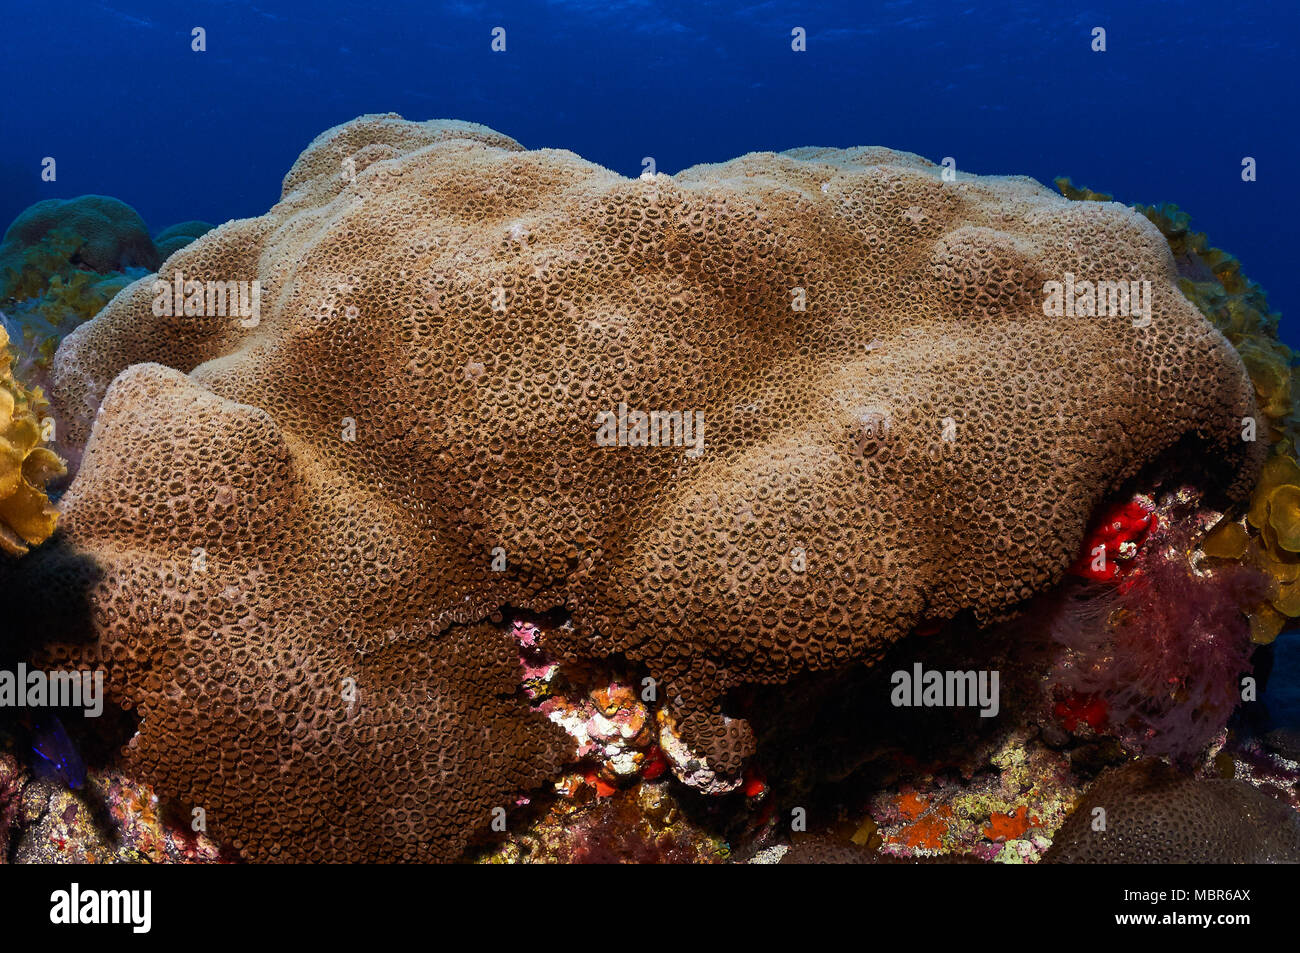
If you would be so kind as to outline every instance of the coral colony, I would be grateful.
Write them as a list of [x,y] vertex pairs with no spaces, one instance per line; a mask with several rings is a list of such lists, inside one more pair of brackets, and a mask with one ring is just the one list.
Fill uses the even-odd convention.
[[[1261,290],[1171,206],[1131,208],[1059,180],[1060,195],[1026,178],[969,176],[890,148],[797,149],[628,179],[563,150],[532,151],[480,124],[368,115],[324,132],[296,160],[267,214],[216,228],[188,221],[152,236],[134,210],[102,195],[39,203],[18,217],[0,247],[0,567],[8,624],[0,650],[0,847],[13,860],[892,862],[1300,861],[1297,746],[1258,715],[1272,641],[1300,615],[1300,484],[1289,356]],[[68,922],[150,917],[74,884],[61,909]],[[59,687],[57,720],[24,714],[32,686]]]

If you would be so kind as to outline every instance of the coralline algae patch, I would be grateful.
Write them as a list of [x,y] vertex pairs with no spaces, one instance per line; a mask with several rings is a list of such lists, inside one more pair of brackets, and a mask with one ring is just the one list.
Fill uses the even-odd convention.
[[867,815],[852,840],[863,846],[878,844],[881,854],[909,860],[946,854],[965,855],[989,862],[1034,863],[1050,845],[1052,832],[1063,822],[1079,791],[1067,756],[1038,742],[1033,728],[1022,728],[1005,735],[985,769],[968,778],[954,772],[923,774],[909,777],[899,788],[879,791],[870,801]]
[[1258,738],[1239,734],[1232,734],[1225,740],[1225,744],[1211,764],[1216,776],[1246,781],[1300,813],[1300,750],[1292,749],[1285,753],[1275,750]]
[[54,782],[34,778],[10,753],[0,753],[0,857],[19,863],[199,863],[229,862],[235,858],[201,831],[195,832],[189,819],[168,816],[154,790],[115,771],[91,771],[82,790],[76,793]]
[[628,788],[604,793],[580,775],[569,775],[556,783],[557,796],[525,823],[511,828],[497,844],[477,856],[480,863],[724,863],[730,858],[727,840],[693,820],[667,779],[643,781]]
[[[726,862],[738,849],[785,850],[792,835],[754,758],[734,775],[719,774],[672,731],[671,699],[646,698],[646,680],[638,673],[602,664],[558,662],[547,656],[545,625],[517,619],[509,626],[520,652],[523,694],[574,740],[574,760],[547,793],[521,800],[507,831],[477,856],[482,862]],[[857,812],[841,809],[843,839],[884,859],[911,860],[955,855],[987,862],[1034,863],[1049,846],[1052,831],[1061,824],[1080,791],[1069,753],[1044,745],[1035,726],[1022,723],[991,738],[961,763],[919,769],[915,763],[900,785],[882,785]]]
[[515,619],[510,629],[519,647],[523,692],[540,712],[574,739],[576,760],[592,765],[591,783],[598,786],[602,795],[613,793],[613,784],[646,776],[651,780],[664,772],[668,762],[659,746],[656,714],[627,678],[622,678],[606,665],[568,665],[564,670],[541,649],[541,632],[535,623]]
[[696,751],[683,739],[673,709],[676,699],[660,699],[658,682],[648,675],[629,675],[628,669],[601,662],[571,661],[562,666],[545,654],[543,634],[535,623],[516,619],[510,628],[520,650],[523,692],[534,702],[534,708],[575,739],[577,759],[593,766],[586,776],[602,796],[613,793],[614,785],[639,779],[654,781],[668,770],[684,786],[703,795],[718,796],[741,790],[753,802],[763,799],[768,790],[754,768],[741,762],[730,772]]

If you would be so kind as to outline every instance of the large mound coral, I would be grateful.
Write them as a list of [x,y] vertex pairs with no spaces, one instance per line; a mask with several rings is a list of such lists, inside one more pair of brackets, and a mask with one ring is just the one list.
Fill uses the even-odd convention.
[[[266,216],[219,227],[170,258],[186,307],[148,280],[135,283],[67,339],[55,358],[55,402],[75,440],[90,436],[82,471],[66,496],[66,548],[97,560],[104,575],[90,587],[91,642],[67,631],[53,658],[110,661],[111,694],[142,717],[128,756],[162,790],[198,805],[251,856],[361,857],[452,856],[472,827],[555,759],[559,740],[509,699],[499,631],[478,623],[507,606],[572,612],[550,649],[569,656],[621,655],[644,666],[677,712],[683,737],[726,770],[749,748],[746,724],[723,716],[729,689],[876,658],[920,622],[968,612],[989,621],[1062,576],[1098,503],[1151,459],[1190,439],[1235,496],[1250,490],[1264,447],[1240,439],[1242,420],[1257,413],[1249,377],[1229,344],[1178,291],[1168,245],[1151,223],[1121,205],[1068,202],[1025,178],[944,178],[929,161],[884,149],[794,150],[630,181],[560,150],[528,151],[482,126],[367,116],[319,136],[288,173],[281,201]],[[1150,314],[1044,311],[1045,282],[1150,281]],[[259,280],[261,313],[213,308],[212,284]],[[59,573],[65,555],[33,560],[30,572]],[[361,687],[353,709],[338,700],[346,679]]]

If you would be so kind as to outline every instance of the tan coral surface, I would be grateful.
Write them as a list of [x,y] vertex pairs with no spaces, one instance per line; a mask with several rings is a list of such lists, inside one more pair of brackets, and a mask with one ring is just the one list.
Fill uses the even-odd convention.
[[[56,648],[58,658],[107,660],[112,693],[143,716],[129,756],[162,791],[206,807],[214,827],[254,857],[452,857],[512,792],[537,782],[564,753],[558,734],[507,695],[519,673],[498,629],[478,623],[505,606],[571,609],[574,623],[554,649],[581,657],[624,653],[660,679],[690,741],[728,768],[747,750],[745,723],[721,718],[726,690],[876,657],[922,620],[969,610],[989,620],[1058,578],[1075,553],[1093,507],[1122,480],[1185,437],[1237,495],[1250,486],[1264,447],[1240,441],[1241,418],[1255,414],[1251,385],[1235,352],[1178,290],[1168,244],[1146,219],[1119,204],[1070,202],[1024,177],[943,177],[926,159],[885,149],[801,149],[629,180],[562,150],[530,151],[480,125],[367,116],[322,134],[288,173],[281,202],[263,217],[225,224],[172,256],[165,279],[262,282],[260,319],[155,315],[151,281],[138,281],[65,341],[55,360],[55,403],[74,438],[94,430],[66,504],[66,546],[102,567],[87,579],[93,642]],[[1079,280],[1151,280],[1153,321],[1141,328],[1129,317],[1045,317],[1042,286],[1069,273]],[[598,412],[627,408],[703,414],[704,449],[596,445]]]

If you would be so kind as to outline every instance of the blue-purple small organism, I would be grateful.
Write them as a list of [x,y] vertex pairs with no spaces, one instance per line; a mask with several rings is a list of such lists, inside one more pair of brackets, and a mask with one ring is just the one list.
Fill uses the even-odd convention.
[[86,770],[84,762],[75,744],[57,715],[51,712],[32,717],[29,724],[31,749],[34,755],[31,761],[33,774],[44,780],[61,783],[74,790],[80,790],[86,782]]

